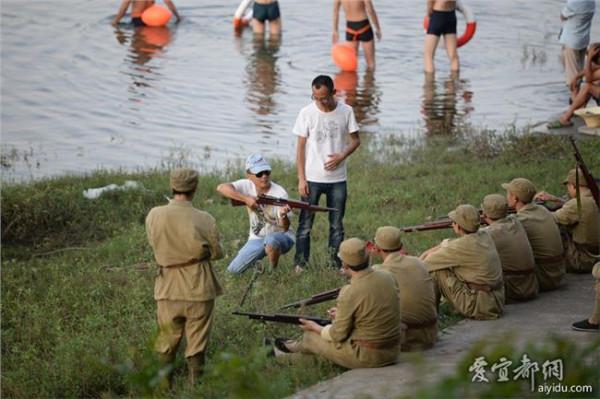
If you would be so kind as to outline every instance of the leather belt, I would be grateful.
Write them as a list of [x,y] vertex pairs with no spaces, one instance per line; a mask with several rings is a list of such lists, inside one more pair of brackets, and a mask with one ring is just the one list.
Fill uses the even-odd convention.
[[396,339],[385,341],[377,341],[363,340],[357,339],[352,341],[361,347],[371,349],[392,349],[396,347],[400,344],[400,338],[394,338]]
[[164,265],[157,265],[161,268],[178,268],[185,267],[200,263],[208,259],[208,257],[204,257],[206,258],[198,258],[192,259],[186,262],[176,264]]
[[506,275],[526,275],[533,274],[535,273],[535,269],[531,268],[533,269],[523,270],[503,270],[503,274]]
[[411,323],[403,322],[407,327],[407,329],[420,329],[435,326],[437,323],[437,319],[432,319],[427,321],[419,323]]
[[501,287],[498,284],[494,286],[493,286],[486,284],[480,284],[468,282],[465,284],[467,285],[469,289],[477,291],[491,292]]
[[535,263],[541,265],[545,265],[555,263],[560,261],[564,261],[564,255],[562,254],[560,255],[543,258],[535,258]]

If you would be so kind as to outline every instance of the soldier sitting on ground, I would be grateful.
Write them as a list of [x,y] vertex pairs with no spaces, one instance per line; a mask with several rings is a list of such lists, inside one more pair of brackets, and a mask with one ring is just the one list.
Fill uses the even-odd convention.
[[488,226],[482,229],[488,232],[493,240],[500,258],[502,266],[506,300],[527,300],[535,298],[538,294],[539,287],[535,272],[535,262],[532,249],[528,240],[526,231],[514,215],[508,215],[508,203],[504,196],[497,194],[492,194],[485,197],[481,206],[483,213],[482,217]]
[[285,353],[302,353],[319,355],[347,369],[381,367],[394,363],[400,350],[401,328],[398,287],[394,278],[388,273],[374,270],[369,267],[369,259],[364,241],[357,238],[351,238],[341,243],[338,255],[342,262],[342,272],[352,280],[341,289],[337,301],[337,306],[328,311],[333,320],[332,324],[324,327],[312,321],[301,319],[301,327],[304,331],[302,341],[275,339],[275,356],[286,356]]
[[[545,201],[549,200],[563,203],[562,208],[552,213],[555,221],[562,230],[563,245],[565,249],[566,267],[568,272],[590,272],[600,253],[600,212],[589,188],[587,182],[580,169],[571,169],[563,182],[566,186],[570,199],[566,202],[559,198],[545,192],[536,193],[536,198]],[[579,195],[580,209],[578,205],[578,190]]]
[[441,244],[426,251],[421,255],[421,259],[425,262],[435,284],[437,304],[442,295],[449,301],[458,312],[467,317],[475,319],[494,319],[500,317],[504,309],[504,291],[500,259],[491,237],[487,232],[479,230],[480,218],[478,210],[470,205],[461,205],[447,215],[452,221],[452,227],[458,238],[444,240]]
[[407,255],[402,253],[401,229],[390,226],[385,226],[377,229],[374,240],[375,244],[371,252],[383,258],[383,263],[373,266],[373,270],[379,270],[391,273],[398,284],[400,295],[400,305],[401,319],[404,331],[401,345],[402,351],[413,351],[431,348],[437,340],[437,314],[434,284],[432,279],[426,269],[426,265],[417,257]]
[[562,243],[559,230],[552,216],[551,212],[542,206],[532,202],[537,190],[532,182],[523,178],[517,178],[508,183],[503,183],[502,187],[507,190],[507,200],[509,207],[515,208],[517,212],[517,218],[526,230],[528,239],[533,251],[536,267],[536,276],[538,280],[540,291],[547,291],[557,289],[565,273],[565,264]]

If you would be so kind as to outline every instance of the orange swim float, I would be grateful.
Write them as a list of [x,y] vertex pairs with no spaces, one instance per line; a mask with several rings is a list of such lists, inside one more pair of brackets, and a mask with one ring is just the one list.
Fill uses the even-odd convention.
[[[457,47],[460,47],[468,43],[474,36],[476,31],[477,23],[474,14],[461,0],[457,0],[457,8],[465,17],[467,23],[465,31],[461,36],[457,38]],[[429,25],[429,19],[426,15],[423,21],[423,26],[426,32]]]
[[141,16],[142,20],[147,26],[156,27],[161,27],[166,25],[169,21],[172,15],[171,11],[164,7],[159,5],[155,4],[144,11]]
[[358,62],[356,50],[350,45],[346,43],[338,43],[333,46],[331,51],[333,60],[338,67],[344,71],[351,72],[356,71]]

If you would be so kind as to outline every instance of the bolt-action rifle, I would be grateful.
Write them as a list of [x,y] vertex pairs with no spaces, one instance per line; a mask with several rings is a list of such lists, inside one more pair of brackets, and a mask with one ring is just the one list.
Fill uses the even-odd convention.
[[314,304],[316,304],[330,300],[336,299],[338,296],[341,288],[337,288],[331,290],[322,292],[301,300],[284,305],[279,309],[297,308]]
[[[258,204],[266,205],[281,206],[285,206],[287,205],[294,209],[304,209],[310,211],[319,212],[338,211],[338,208],[324,207],[325,206],[312,205],[307,202],[287,199],[275,197],[263,194],[259,194],[256,200]],[[231,202],[233,206],[242,206],[246,204],[241,201],[232,199]]]
[[594,199],[594,200],[599,209],[600,207],[600,192],[597,181],[590,172],[586,165],[572,136],[570,136],[569,139],[574,149],[574,156],[576,160],[577,166],[581,171],[585,179]]
[[242,316],[246,316],[251,319],[271,322],[275,322],[300,325],[300,319],[310,320],[322,326],[327,326],[325,325],[331,324],[331,320],[318,318],[317,317],[300,315],[282,314],[265,314],[235,311],[231,314]]

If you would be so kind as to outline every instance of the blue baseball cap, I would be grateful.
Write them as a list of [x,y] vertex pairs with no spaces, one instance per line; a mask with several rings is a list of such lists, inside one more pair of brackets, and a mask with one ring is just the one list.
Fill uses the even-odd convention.
[[246,170],[252,174],[256,174],[263,171],[271,171],[271,168],[268,162],[262,155],[258,154],[251,154],[246,160]]

